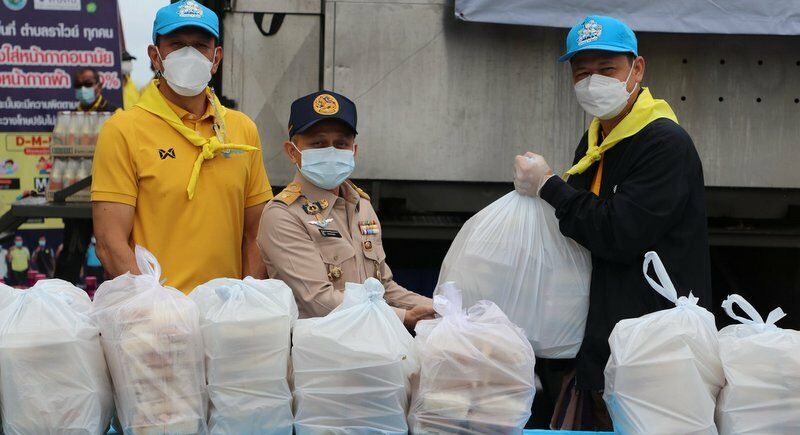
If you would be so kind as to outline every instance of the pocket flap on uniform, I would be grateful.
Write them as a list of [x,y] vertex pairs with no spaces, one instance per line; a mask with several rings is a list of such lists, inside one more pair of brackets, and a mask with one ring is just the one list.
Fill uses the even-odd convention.
[[349,243],[341,239],[334,239],[336,240],[329,243],[324,243],[319,245],[319,249],[321,257],[324,263],[332,265],[339,265],[355,256],[355,251]]
[[362,241],[362,249],[365,257],[372,260],[376,261],[380,263],[386,260],[386,255],[384,250],[381,239],[370,239],[372,238]]

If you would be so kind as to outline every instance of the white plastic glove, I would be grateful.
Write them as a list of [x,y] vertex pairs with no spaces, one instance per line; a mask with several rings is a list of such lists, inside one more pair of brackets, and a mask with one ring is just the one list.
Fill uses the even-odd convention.
[[515,157],[514,172],[514,181],[515,189],[519,194],[529,196],[538,196],[540,189],[549,178],[553,175],[553,171],[542,156],[527,151],[524,155],[519,155]]

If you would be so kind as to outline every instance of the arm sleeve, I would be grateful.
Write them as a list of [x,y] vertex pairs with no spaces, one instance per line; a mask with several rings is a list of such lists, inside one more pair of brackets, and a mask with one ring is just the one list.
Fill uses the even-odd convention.
[[336,291],[332,283],[328,280],[326,268],[312,240],[303,226],[287,211],[277,206],[268,206],[262,216],[258,237],[258,244],[263,256],[270,268],[270,277],[282,280],[292,289],[299,309],[309,317],[325,316],[342,302],[343,293]]
[[680,215],[687,201],[689,184],[687,178],[687,146],[662,141],[651,145],[634,165],[630,173],[618,186],[616,193],[610,198],[602,199],[590,192],[574,188],[558,177],[551,177],[542,188],[540,196],[555,208],[561,231],[564,235],[573,239],[601,258],[611,261],[626,263],[640,261],[643,253],[662,237]]
[[126,138],[115,122],[110,120],[101,129],[93,158],[91,196],[92,201],[105,201],[126,204],[135,207],[138,194],[138,181],[135,163]]
[[[432,305],[432,300],[424,296],[418,294],[405,288],[393,280],[393,275],[388,265],[384,261],[382,273],[382,283],[385,289],[385,299],[390,306],[402,309],[411,309],[418,305]],[[401,320],[404,318],[401,315]]]
[[272,189],[267,176],[265,166],[263,160],[263,153],[260,138],[257,129],[254,124],[251,124],[250,144],[258,148],[257,151],[250,152],[248,156],[251,160],[250,174],[248,182],[247,191],[245,202],[245,208],[250,207],[267,202],[273,198]]

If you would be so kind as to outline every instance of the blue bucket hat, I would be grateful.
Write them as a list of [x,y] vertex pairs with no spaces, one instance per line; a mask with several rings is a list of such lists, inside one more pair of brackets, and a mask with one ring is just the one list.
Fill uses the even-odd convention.
[[631,53],[638,57],[638,44],[634,32],[623,22],[615,18],[604,16],[587,16],[583,21],[571,29],[566,39],[566,53],[558,59],[562,62],[570,60],[576,53],[586,50],[597,50],[624,53]]
[[168,34],[180,28],[191,26],[198,27],[210,33],[219,41],[219,20],[217,15],[212,10],[193,0],[184,0],[179,2],[168,5],[158,10],[154,21],[152,37],[154,45],[158,35],[163,35]]

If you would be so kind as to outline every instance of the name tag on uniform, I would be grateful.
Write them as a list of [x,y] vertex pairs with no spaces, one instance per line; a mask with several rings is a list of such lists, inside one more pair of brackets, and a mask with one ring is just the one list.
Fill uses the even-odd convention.
[[342,238],[341,234],[337,230],[333,230],[325,229],[320,228],[319,230],[320,234],[324,237],[327,237]]

